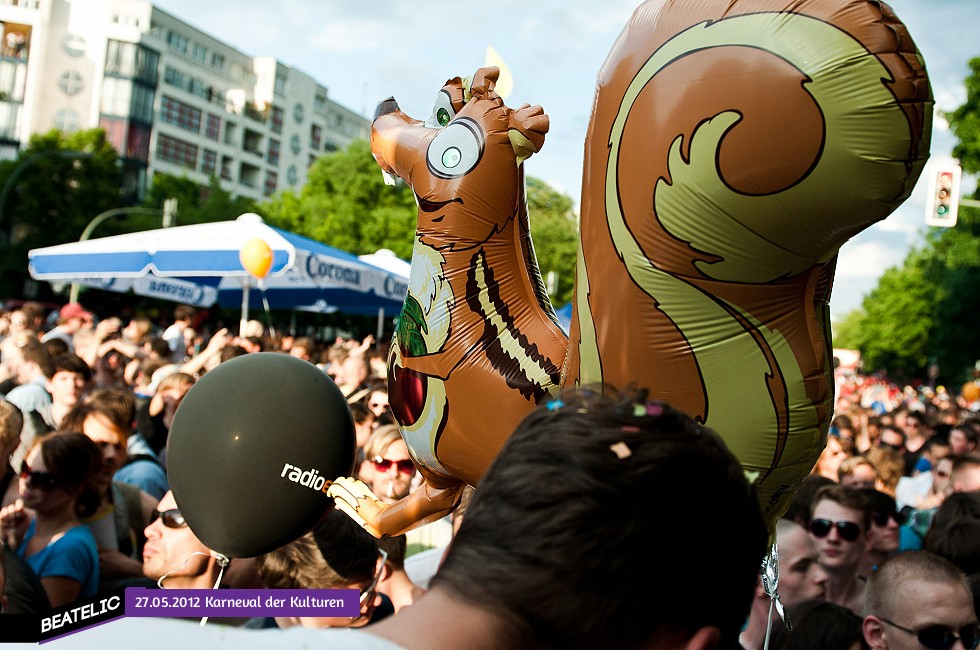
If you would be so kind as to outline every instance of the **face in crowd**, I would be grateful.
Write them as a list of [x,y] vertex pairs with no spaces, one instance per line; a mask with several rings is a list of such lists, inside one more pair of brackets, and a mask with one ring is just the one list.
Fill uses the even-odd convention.
[[853,572],[860,562],[863,554],[870,545],[870,535],[864,530],[862,513],[827,499],[822,499],[816,504],[811,521],[811,532],[820,555],[820,564],[830,573],[839,573]]
[[806,600],[823,599],[826,590],[827,574],[819,563],[819,552],[813,540],[801,526],[787,522],[780,522],[778,532],[779,574],[778,591],[782,604],[786,607],[791,607]]
[[[143,550],[143,571],[145,576],[156,581],[165,576],[163,587],[168,588],[189,587],[193,582],[208,574],[211,551],[198,539],[187,525],[177,506],[172,493],[168,491],[157,505],[157,518],[143,530],[147,540]],[[195,587],[207,588],[211,585],[194,584]]]
[[416,469],[411,459],[407,446],[403,440],[397,439],[387,446],[382,454],[367,460],[367,477],[374,493],[380,499],[386,503],[392,503],[408,495],[412,481],[416,473]]

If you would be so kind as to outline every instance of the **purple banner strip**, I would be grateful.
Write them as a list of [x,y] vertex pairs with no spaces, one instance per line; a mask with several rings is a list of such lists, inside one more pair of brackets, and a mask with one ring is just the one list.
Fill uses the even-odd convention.
[[354,589],[173,589],[161,590],[129,587],[125,591],[125,612],[127,617],[261,617],[282,616],[355,617],[360,615],[359,592]]

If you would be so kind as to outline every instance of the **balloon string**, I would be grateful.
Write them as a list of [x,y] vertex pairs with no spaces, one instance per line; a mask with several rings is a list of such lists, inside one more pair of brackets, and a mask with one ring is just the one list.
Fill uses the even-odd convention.
[[[229,564],[229,558],[219,553],[215,553],[211,556],[216,559],[220,568],[219,573],[213,586],[212,589],[218,589],[222,578],[225,567]],[[200,626],[206,625],[209,617],[205,616],[201,618]]]
[[271,309],[266,294],[263,279],[259,279],[257,284],[260,290],[265,311],[266,317],[272,339],[276,339],[276,332],[271,317]]
[[773,620],[773,611],[775,602],[774,598],[770,600],[767,624],[766,634],[764,642],[763,650],[768,650],[772,628]]
[[171,576],[173,574],[184,569],[192,558],[199,555],[207,557],[211,557],[210,554],[202,552],[192,552],[180,566],[162,575],[157,581],[157,586],[161,589],[166,589],[163,585],[164,580]]

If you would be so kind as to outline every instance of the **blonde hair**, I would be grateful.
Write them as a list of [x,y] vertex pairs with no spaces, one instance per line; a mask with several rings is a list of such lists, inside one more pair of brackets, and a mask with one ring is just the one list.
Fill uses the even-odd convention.
[[392,443],[401,439],[401,433],[396,425],[384,425],[376,429],[371,435],[365,444],[365,458],[369,460],[382,455]]
[[19,408],[13,404],[5,400],[0,399],[0,446],[10,446],[11,450],[16,447],[21,435],[23,427],[23,415]]

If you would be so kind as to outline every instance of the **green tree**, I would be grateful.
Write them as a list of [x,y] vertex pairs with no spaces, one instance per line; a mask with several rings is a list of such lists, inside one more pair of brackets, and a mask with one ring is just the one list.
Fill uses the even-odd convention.
[[0,262],[0,291],[7,296],[21,296],[27,275],[27,252],[33,248],[75,241],[92,218],[107,209],[119,207],[121,174],[117,165],[117,154],[100,128],[68,134],[56,130],[33,136],[16,160],[0,163],[0,187],[4,188],[6,199],[0,210],[0,229],[4,234],[6,248]]
[[371,253],[381,248],[388,248],[404,259],[411,259],[416,221],[416,206],[412,190],[402,182],[391,188],[383,182],[381,171],[371,155],[369,142],[356,140],[347,149],[321,156],[310,169],[307,181],[298,194],[290,190],[278,194],[259,208],[271,224],[355,254]]
[[[161,208],[167,198],[176,198],[178,202],[177,225],[186,225],[210,222],[232,220],[247,212],[256,212],[258,208],[257,203],[247,197],[235,196],[222,188],[219,179],[215,176],[211,176],[208,186],[203,186],[190,179],[167,174],[156,174],[142,204],[147,207]],[[133,231],[159,227],[160,219],[154,216],[152,225],[145,225],[139,228],[127,227],[127,231]]]
[[[960,204],[957,225],[952,228],[934,228],[927,230],[923,246],[911,252],[901,267],[887,271],[864,301],[862,310],[850,316],[839,325],[835,344],[861,349],[867,369],[884,369],[903,379],[925,378],[928,365],[937,363],[940,370],[939,381],[956,386],[966,380],[980,350],[980,329],[976,325],[976,316],[980,311],[980,210]],[[971,74],[966,78],[967,98],[963,105],[945,115],[958,142],[953,151],[967,174],[980,174],[980,57],[970,61]],[[980,197],[980,192],[974,191],[973,198]]]
[[527,177],[527,198],[532,239],[541,275],[546,281],[549,272],[554,272],[557,277],[557,286],[551,296],[552,304],[558,308],[570,301],[573,295],[578,241],[578,228],[571,198],[555,190],[539,179]]

